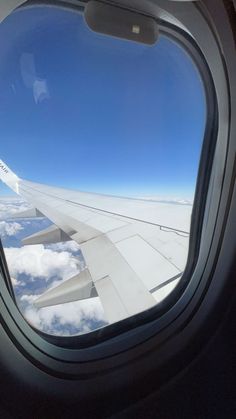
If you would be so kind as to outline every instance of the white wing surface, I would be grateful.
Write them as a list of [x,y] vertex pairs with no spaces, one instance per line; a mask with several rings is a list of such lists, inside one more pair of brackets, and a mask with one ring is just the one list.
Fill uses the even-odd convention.
[[31,182],[22,179],[17,176],[8,168],[4,162],[0,161],[0,179],[34,206],[33,215],[38,216],[44,215],[52,221],[54,225],[23,240],[23,244],[52,243],[68,240],[74,240],[79,244],[86,263],[86,269],[79,274],[58,286],[48,291],[38,298],[35,306],[42,307],[93,297],[99,295],[107,320],[112,323],[145,310],[156,304],[155,293],[174,280],[180,277],[184,269],[187,257],[191,210],[191,206],[159,202],[151,200],[120,197],[64,189]]

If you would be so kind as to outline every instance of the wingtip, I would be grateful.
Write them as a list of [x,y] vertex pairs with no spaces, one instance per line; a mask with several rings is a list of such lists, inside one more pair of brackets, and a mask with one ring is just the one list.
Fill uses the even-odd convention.
[[0,180],[1,180],[8,186],[17,193],[19,193],[19,177],[6,165],[4,161],[0,160]]

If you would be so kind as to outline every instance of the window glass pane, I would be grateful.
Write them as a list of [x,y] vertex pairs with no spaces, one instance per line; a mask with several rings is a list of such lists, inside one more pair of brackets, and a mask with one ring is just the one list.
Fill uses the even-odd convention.
[[[86,26],[82,14],[64,8],[37,6],[17,10],[0,25],[0,79],[1,159],[21,178],[35,183],[17,181],[18,196],[2,183],[0,188],[0,231],[19,308],[30,323],[48,333],[62,335],[85,333],[145,310],[163,300],[173,289],[181,278],[187,260],[191,214],[206,117],[206,108],[203,84],[196,66],[185,50],[175,41],[162,34],[155,45],[148,46],[95,33]],[[35,212],[18,215],[29,208],[38,208]],[[28,237],[47,228],[41,236]]]

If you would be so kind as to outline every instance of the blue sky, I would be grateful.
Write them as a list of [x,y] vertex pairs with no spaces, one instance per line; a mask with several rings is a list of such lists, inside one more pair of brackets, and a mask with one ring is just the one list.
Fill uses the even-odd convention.
[[[203,86],[196,68],[187,53],[173,41],[161,35],[158,43],[152,47],[116,39],[93,33],[85,26],[82,15],[61,9],[42,7],[16,11],[0,25],[0,35],[4,42],[0,46],[0,102],[1,144],[0,157],[20,176],[27,179],[59,186],[106,193],[133,195],[145,194],[191,196],[194,190],[205,124],[205,100]],[[9,190],[1,185],[0,194],[5,195]]]

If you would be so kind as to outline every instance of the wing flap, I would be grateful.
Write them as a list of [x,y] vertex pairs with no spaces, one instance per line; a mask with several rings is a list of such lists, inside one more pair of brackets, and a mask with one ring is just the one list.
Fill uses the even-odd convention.
[[97,282],[108,275],[116,291],[129,316],[143,311],[151,307],[155,304],[155,300],[141,280],[122,256],[114,244],[104,235],[102,235],[81,245],[81,249],[96,287],[97,287]]
[[110,276],[105,276],[107,277],[102,278],[96,282],[96,288],[102,304],[104,310],[105,316],[108,322],[111,323],[121,320],[129,316],[129,315],[117,292],[117,291],[112,282]]
[[180,272],[176,267],[171,264],[169,260],[162,255],[155,249],[151,246],[141,237],[137,235],[131,237],[120,242],[116,245],[118,249],[122,255],[146,286],[148,290],[166,281],[170,278],[174,276]]

